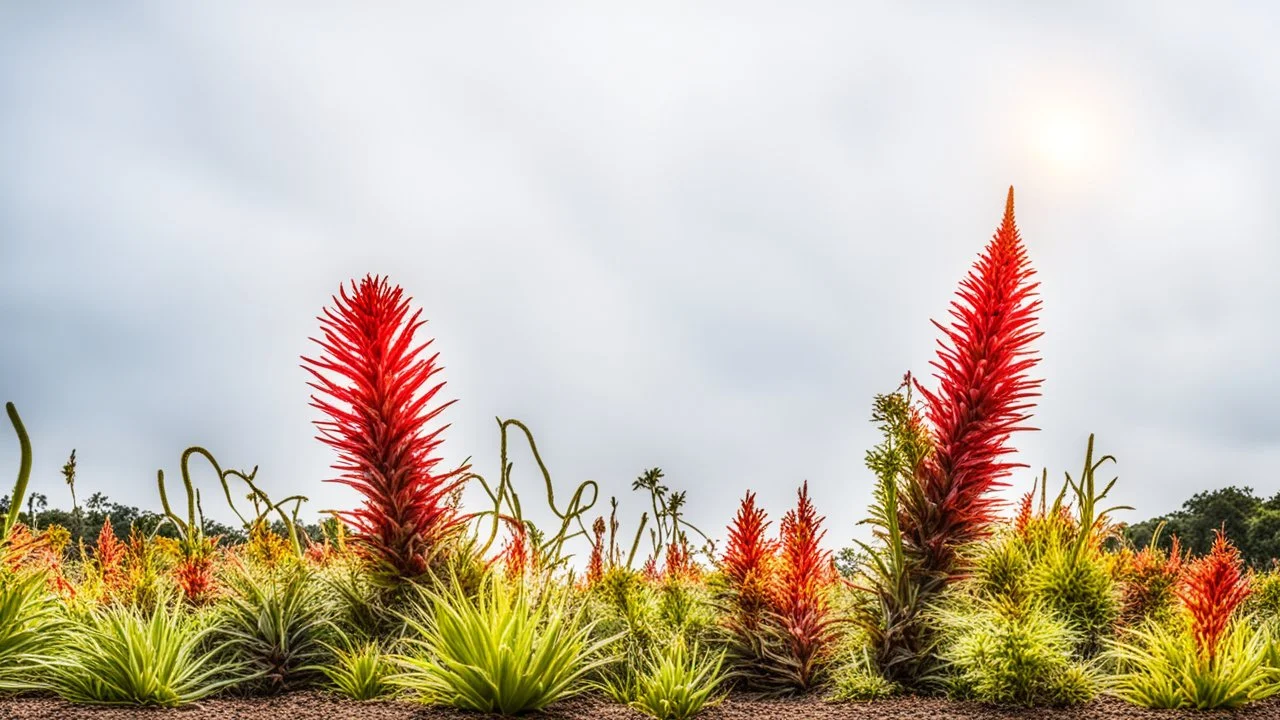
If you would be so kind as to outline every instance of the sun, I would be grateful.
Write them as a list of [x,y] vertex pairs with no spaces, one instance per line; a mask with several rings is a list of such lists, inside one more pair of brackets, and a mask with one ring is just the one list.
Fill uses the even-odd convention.
[[1028,78],[1019,94],[1018,110],[1011,116],[1014,126],[1016,152],[1024,163],[1024,167],[1040,180],[1059,190],[1083,190],[1093,185],[1092,180],[1106,176],[1124,162],[1117,156],[1127,150],[1120,141],[1127,126],[1124,98],[1105,82],[1081,75],[1063,76],[1050,73]]
[[1043,119],[1037,134],[1036,152],[1049,167],[1065,174],[1076,175],[1084,171],[1093,162],[1098,140],[1094,129],[1086,116],[1078,110],[1067,109],[1053,112]]

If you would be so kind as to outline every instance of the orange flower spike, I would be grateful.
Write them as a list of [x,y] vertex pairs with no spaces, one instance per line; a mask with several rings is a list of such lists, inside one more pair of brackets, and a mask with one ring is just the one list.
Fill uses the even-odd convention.
[[1213,658],[1235,610],[1251,594],[1251,578],[1244,570],[1238,549],[1228,541],[1221,530],[1217,530],[1211,552],[1187,566],[1177,594],[1191,617],[1193,634],[1198,647],[1203,656]]

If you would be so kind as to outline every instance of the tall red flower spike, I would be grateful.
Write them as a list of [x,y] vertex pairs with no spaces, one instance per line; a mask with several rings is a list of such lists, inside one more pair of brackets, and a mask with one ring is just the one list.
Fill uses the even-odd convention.
[[777,544],[767,537],[768,523],[764,510],[756,506],[754,493],[747,492],[729,528],[725,551],[721,561],[721,568],[729,586],[733,592],[735,614],[728,621],[735,631],[751,633],[757,630],[764,614],[771,604],[772,573]]
[[830,647],[833,635],[834,620],[827,593],[835,578],[832,573],[831,553],[821,549],[820,543],[825,532],[821,530],[821,520],[808,496],[807,481],[799,492],[797,506],[785,515],[781,524],[782,544],[774,598],[776,610],[787,636],[799,686],[807,689],[813,684],[816,667]]
[[1182,582],[1177,591],[1177,595],[1191,616],[1193,634],[1198,648],[1203,656],[1212,658],[1235,610],[1251,594],[1250,577],[1243,570],[1243,563],[1236,547],[1228,541],[1221,530],[1216,530],[1214,543],[1209,553],[1186,567]]
[[418,356],[432,341],[415,345],[415,332],[425,324],[419,309],[409,316],[410,298],[382,277],[367,276],[357,284],[353,280],[350,296],[344,286],[320,319],[324,339],[311,338],[325,351],[320,359],[303,358],[304,366],[315,378],[312,405],[327,414],[329,420],[317,421],[318,438],[338,451],[339,461],[333,466],[341,475],[332,481],[354,487],[365,498],[361,508],[338,514],[352,529],[352,542],[368,556],[382,563],[397,578],[411,578],[426,572],[436,554],[461,530],[462,522],[448,495],[459,486],[466,467],[435,473],[444,425],[433,430],[427,428],[452,401],[431,407],[444,382],[427,385],[440,370],[435,353],[424,360]]
[[926,415],[932,425],[935,451],[920,470],[918,492],[904,495],[903,536],[908,549],[921,556],[926,571],[946,576],[954,572],[956,547],[986,536],[1000,503],[990,492],[1007,484],[1002,481],[1013,468],[1025,466],[1001,461],[1001,457],[1012,451],[1006,441],[1028,418],[1041,381],[1030,379],[1028,373],[1038,361],[1029,345],[1043,333],[1033,330],[1041,301],[1034,299],[1038,283],[1030,282],[1034,273],[1014,221],[1014,194],[1011,186],[1001,226],[967,277],[963,280],[950,312],[954,320],[949,326],[933,321],[943,334],[936,362],[932,362],[940,387],[933,393],[916,383],[924,399]]

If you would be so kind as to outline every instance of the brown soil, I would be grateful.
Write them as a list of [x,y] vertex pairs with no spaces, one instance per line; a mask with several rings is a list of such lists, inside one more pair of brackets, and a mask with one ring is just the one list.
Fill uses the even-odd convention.
[[[815,697],[767,701],[732,698],[698,716],[704,720],[828,720],[859,719],[890,720],[997,720],[1003,718],[1029,718],[1101,720],[1133,720],[1190,717],[1206,720],[1213,718],[1280,718],[1280,701],[1272,700],[1256,703],[1234,713],[1210,712],[1148,711],[1107,697],[1079,707],[1059,709],[1042,708],[1009,709],[930,698],[906,697],[867,703],[826,703]],[[78,717],[96,720],[122,720],[126,718],[195,720],[321,720],[349,718],[360,720],[474,720],[479,715],[400,702],[356,703],[317,693],[296,693],[278,697],[243,699],[228,698],[211,700],[177,710],[154,710],[76,706],[56,699],[27,697],[0,699],[0,720],[70,720]],[[532,717],[548,720],[642,720],[647,717],[623,706],[592,697],[583,697],[556,705],[547,712]]]

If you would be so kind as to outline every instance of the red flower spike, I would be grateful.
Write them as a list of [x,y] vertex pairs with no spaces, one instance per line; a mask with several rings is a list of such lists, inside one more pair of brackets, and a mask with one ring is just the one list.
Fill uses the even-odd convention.
[[933,321],[943,335],[934,366],[939,385],[934,393],[915,383],[924,398],[926,415],[933,428],[935,453],[921,466],[918,495],[905,497],[902,530],[908,548],[922,557],[926,571],[950,576],[955,570],[956,547],[986,537],[1000,503],[990,492],[1007,484],[1001,481],[1015,468],[1025,466],[1000,460],[1013,450],[1006,443],[1012,432],[1023,430],[1041,381],[1030,379],[1028,372],[1038,363],[1029,345],[1043,333],[1033,330],[1041,301],[1033,299],[1038,283],[1030,282],[1034,273],[1014,221],[1013,187],[1009,189],[1003,222],[967,277],[963,280],[950,312],[954,320],[949,327]]
[[105,591],[108,595],[112,595],[122,590],[125,583],[123,562],[127,549],[124,543],[118,539],[109,519],[105,519],[97,539],[96,547],[94,552]]
[[314,376],[312,405],[326,414],[329,420],[317,421],[318,438],[338,451],[340,461],[333,466],[341,475],[332,481],[354,487],[365,498],[362,507],[339,515],[353,529],[352,540],[364,554],[381,562],[399,578],[417,577],[427,570],[433,558],[462,528],[462,521],[448,497],[460,484],[466,467],[436,474],[441,436],[447,425],[429,431],[427,427],[452,401],[430,407],[445,383],[427,384],[442,368],[436,364],[437,356],[419,357],[430,341],[415,346],[415,332],[425,324],[420,309],[409,316],[410,298],[382,277],[367,276],[357,284],[353,281],[350,296],[344,286],[320,319],[324,339],[311,338],[325,351],[320,359],[303,358],[307,370]]
[[735,616],[728,622],[743,632],[754,632],[759,626],[763,613],[771,605],[772,575],[777,544],[766,536],[769,524],[764,511],[756,506],[754,493],[748,492],[742,501],[740,507],[729,528],[725,551],[720,565],[734,596]]
[[1235,610],[1251,593],[1251,579],[1243,569],[1243,563],[1236,547],[1228,541],[1221,530],[1216,530],[1214,543],[1209,553],[1186,567],[1182,583],[1177,590],[1177,595],[1191,617],[1193,636],[1203,657],[1212,658]]
[[821,530],[822,518],[818,517],[808,495],[806,482],[799,491],[797,507],[785,514],[781,524],[782,545],[779,560],[779,569],[774,594],[775,609],[781,620],[790,644],[790,653],[797,667],[797,678],[802,689],[812,686],[816,667],[832,644],[834,620],[827,593],[835,579],[831,573],[831,552],[820,549],[820,543],[825,532]]

